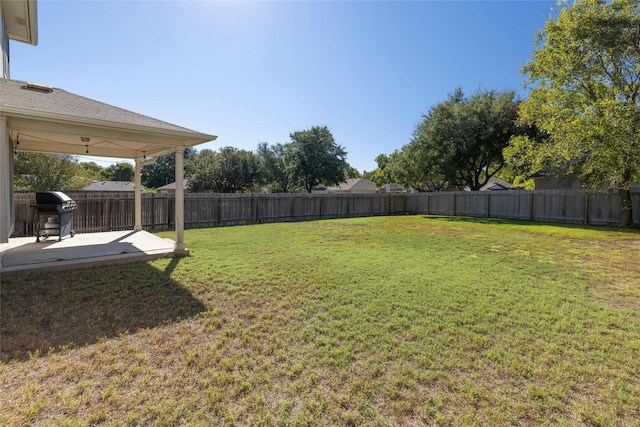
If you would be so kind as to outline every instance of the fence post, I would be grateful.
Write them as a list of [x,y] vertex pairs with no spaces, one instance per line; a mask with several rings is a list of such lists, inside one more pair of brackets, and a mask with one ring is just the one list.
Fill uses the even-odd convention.
[[291,221],[293,218],[294,211],[293,204],[293,194],[295,193],[289,193],[291,194],[287,199],[289,203],[289,220]]
[[252,198],[254,217],[254,223],[259,223],[259,217],[260,219],[259,211],[260,205],[259,201],[258,196],[252,193]]
[[534,211],[535,213],[534,207],[535,195],[532,191],[531,195],[530,208],[530,221],[534,221]]
[[221,201],[219,195],[216,195],[215,199],[215,203],[216,215],[215,214],[216,221],[216,225],[220,226],[221,216]]
[[106,217],[105,220],[106,231],[111,231],[111,199],[107,199],[105,200],[106,204],[105,209],[105,213]]
[[491,218],[491,191],[488,191],[487,194],[487,218]]
[[457,216],[457,196],[454,192],[453,199],[453,216]]
[[155,216],[155,195],[153,192],[151,195],[151,212],[150,210],[151,215],[151,219],[152,227],[155,226],[156,221]]
[[589,225],[589,193],[587,192],[585,192],[585,206],[584,223],[585,225]]

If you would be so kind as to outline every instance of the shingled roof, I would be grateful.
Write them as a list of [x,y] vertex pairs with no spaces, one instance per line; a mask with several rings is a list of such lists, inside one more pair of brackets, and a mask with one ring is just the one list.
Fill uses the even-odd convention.
[[336,193],[374,193],[378,190],[376,186],[370,180],[362,178],[352,178],[336,186],[329,187],[327,192]]
[[125,124],[179,132],[198,133],[189,129],[107,104],[68,92],[62,89],[49,86],[8,79],[0,79],[0,91],[1,97],[0,104],[3,110],[7,108],[12,108],[28,110],[37,113],[48,113],[78,119],[89,119],[102,121],[120,125]]
[[[0,111],[3,116],[9,117],[9,129],[14,140],[20,135],[21,150],[46,151],[43,145],[35,142],[48,141],[52,152],[56,152],[53,143],[57,141],[60,147],[67,147],[60,152],[74,154],[83,154],[90,149],[96,155],[131,158],[139,156],[143,152],[150,154],[168,151],[167,147],[179,145],[191,146],[216,139],[216,136],[204,134],[199,132],[68,92],[62,89],[45,85],[7,79],[0,79]],[[26,123],[23,119],[38,120],[41,124]],[[30,146],[21,144],[28,141],[30,135],[34,143]],[[61,136],[65,133],[75,134],[75,139]],[[122,147],[120,156],[115,148],[118,144]],[[78,129],[70,129],[68,125],[83,126]],[[81,142],[79,135],[90,140]],[[67,125],[63,130],[61,124]],[[157,143],[154,149],[153,142]]]

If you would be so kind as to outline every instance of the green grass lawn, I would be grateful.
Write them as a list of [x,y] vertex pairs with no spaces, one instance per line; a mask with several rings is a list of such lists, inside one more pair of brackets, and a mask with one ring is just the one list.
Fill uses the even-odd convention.
[[355,425],[640,425],[640,232],[483,219],[407,216],[334,220],[193,230],[185,232],[191,258],[158,260],[149,264],[3,279],[1,293],[0,425]]

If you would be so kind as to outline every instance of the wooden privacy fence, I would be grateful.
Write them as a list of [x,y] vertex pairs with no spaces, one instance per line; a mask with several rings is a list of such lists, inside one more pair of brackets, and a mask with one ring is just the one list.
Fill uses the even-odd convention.
[[[262,194],[185,193],[185,228],[192,228],[336,218],[408,214],[488,217],[537,221],[605,225],[616,225],[621,217],[621,203],[617,192],[611,193],[549,190],[542,191],[455,192],[396,194],[308,194],[304,193]],[[134,229],[134,194],[130,192],[82,192],[66,193],[79,205],[73,216],[73,229],[79,233]],[[144,229],[153,230],[173,229],[175,222],[175,200],[173,194],[142,194],[142,221]],[[31,204],[35,202],[35,192],[15,192],[16,222],[14,236],[32,235],[34,228]],[[632,197],[635,224],[640,224],[640,192],[633,192]]]
[[[413,193],[406,195],[406,213],[434,215],[487,217],[547,222],[584,224],[593,225],[618,225],[622,215],[621,201],[617,192],[591,192],[571,190],[562,190],[516,191],[461,192]],[[634,191],[632,195],[633,220],[634,224],[640,224],[640,191]]]
[[[398,215],[405,213],[405,196],[401,194],[310,194],[304,193],[260,194],[186,193],[184,200],[184,222],[186,228],[210,227],[275,222],[283,222],[330,218],[340,218],[364,216]],[[79,205],[73,216],[73,229],[78,233],[109,231],[130,229],[134,228],[134,194],[130,192],[66,192]],[[142,194],[142,227],[149,230],[173,229],[175,222],[175,199],[173,194]],[[15,236],[34,234],[33,215],[30,205],[35,202],[35,192],[17,192],[15,196],[16,216]]]

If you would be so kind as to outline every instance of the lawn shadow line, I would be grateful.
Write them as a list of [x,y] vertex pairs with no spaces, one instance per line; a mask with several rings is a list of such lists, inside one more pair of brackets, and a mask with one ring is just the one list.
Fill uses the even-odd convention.
[[93,344],[101,340],[195,316],[206,309],[205,305],[180,284],[170,278],[170,274],[180,261],[175,257],[163,272],[147,263],[99,268],[69,272],[34,274],[4,278],[0,290],[0,362],[24,361],[36,354],[46,354],[64,349]]

